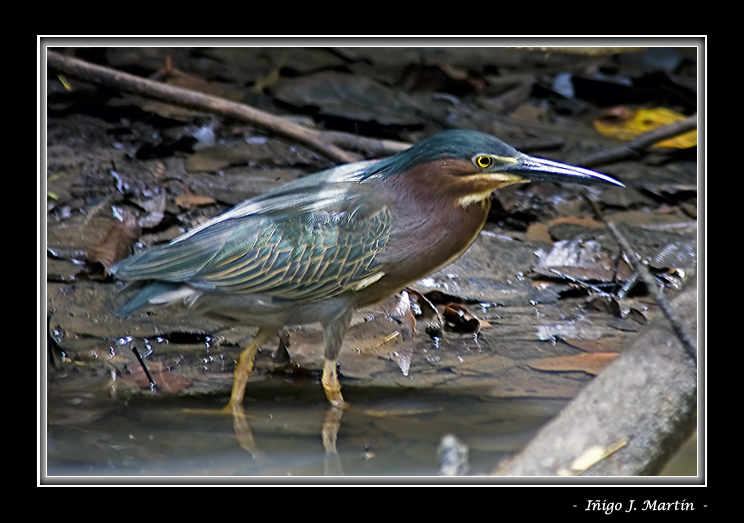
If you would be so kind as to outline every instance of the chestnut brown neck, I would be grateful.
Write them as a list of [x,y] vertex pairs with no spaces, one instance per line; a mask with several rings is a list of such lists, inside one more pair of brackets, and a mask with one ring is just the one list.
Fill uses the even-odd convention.
[[395,267],[395,281],[387,280],[390,285],[403,287],[449,264],[461,255],[473,242],[485,223],[490,207],[490,199],[486,197],[479,200],[472,199],[466,206],[458,202],[476,191],[489,196],[488,186],[468,184],[468,176],[454,173],[463,173],[462,160],[440,160],[431,163],[417,165],[403,176],[393,176],[384,180],[382,190],[391,195],[395,225],[385,253],[380,258],[382,264]]

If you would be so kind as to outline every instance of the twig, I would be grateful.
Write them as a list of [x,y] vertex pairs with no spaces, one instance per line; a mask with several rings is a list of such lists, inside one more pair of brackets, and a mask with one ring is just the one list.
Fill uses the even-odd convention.
[[71,77],[107,86],[141,96],[195,109],[207,111],[250,123],[265,130],[307,146],[333,160],[346,163],[354,161],[358,158],[328,142],[321,132],[302,127],[246,105],[233,102],[187,89],[164,84],[93,64],[74,58],[64,56],[54,51],[47,51],[47,60],[50,67]]
[[132,344],[131,350],[135,355],[144,372],[146,376],[149,381],[151,390],[154,391],[157,389],[157,385],[153,379],[144,361],[137,348]]
[[615,223],[607,222],[608,228],[626,254],[629,261],[633,266],[634,269],[639,275],[657,302],[686,351],[692,358],[695,363],[697,363],[697,351],[696,342],[692,338],[685,328],[667,299],[661,292],[655,280],[645,265],[640,261],[640,257],[635,251]]
[[665,139],[673,137],[691,130],[697,127],[697,114],[665,126],[647,132],[642,134],[635,139],[618,147],[596,153],[576,162],[577,164],[588,167],[620,160],[627,158],[632,158],[636,157],[644,150],[654,144]]
[[641,262],[640,257],[635,251],[625,236],[619,229],[615,223],[606,221],[595,201],[582,192],[585,200],[589,203],[598,219],[605,223],[625,254],[630,264],[649,290],[673,329],[686,352],[692,357],[693,361],[697,364],[697,352],[696,343],[684,327],[669,302],[659,289],[655,280],[645,265]]
[[[515,476],[581,475],[586,476],[623,476],[656,475],[690,436],[695,429],[697,418],[697,372],[666,319],[660,316],[643,328],[629,346],[624,348],[621,355],[585,387],[574,400],[562,409],[560,414],[544,427],[517,457],[499,467],[496,474]],[[697,284],[694,276],[672,300],[672,307],[694,330],[697,313]],[[598,452],[601,459],[587,468],[586,457]]]
[[412,144],[400,141],[377,139],[360,136],[344,132],[326,130],[323,134],[328,140],[339,146],[349,150],[354,150],[363,151],[374,157],[380,157],[393,155],[409,148]]

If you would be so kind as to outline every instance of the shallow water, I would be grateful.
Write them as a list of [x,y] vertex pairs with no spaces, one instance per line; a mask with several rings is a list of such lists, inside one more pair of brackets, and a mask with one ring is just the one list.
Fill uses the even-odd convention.
[[[48,476],[123,477],[270,477],[343,475],[363,477],[404,476],[437,476],[440,465],[436,450],[445,434],[453,434],[468,446],[468,474],[486,475],[503,460],[521,449],[541,426],[559,412],[567,400],[523,399],[495,400],[427,394],[421,391],[374,391],[374,395],[363,390],[352,390],[346,395],[351,407],[344,412],[338,429],[337,456],[325,451],[321,434],[329,409],[322,393],[316,387],[296,387],[262,391],[245,401],[245,411],[255,444],[251,453],[241,447],[236,437],[232,417],[219,412],[227,398],[174,398],[156,394],[149,397],[140,396],[124,401],[67,392],[63,397],[50,397],[48,406],[47,471]],[[676,475],[695,475],[695,454],[693,450],[682,464],[675,464],[670,472]]]
[[329,467],[321,436],[322,427],[329,409],[321,392],[316,391],[303,397],[280,391],[281,396],[255,398],[245,404],[247,418],[255,440],[257,457],[240,447],[236,439],[231,416],[219,413],[225,399],[182,399],[136,398],[127,402],[88,397],[49,398],[47,473],[52,476],[321,476],[329,473],[356,476],[436,476],[439,466],[437,447],[445,434],[453,433],[469,447],[469,474],[485,474],[495,467],[499,461],[521,448],[539,427],[565,404],[565,400],[512,400],[484,401],[405,392],[393,394],[377,392],[375,398],[358,391],[346,395],[351,408],[344,412],[338,431],[336,467]]

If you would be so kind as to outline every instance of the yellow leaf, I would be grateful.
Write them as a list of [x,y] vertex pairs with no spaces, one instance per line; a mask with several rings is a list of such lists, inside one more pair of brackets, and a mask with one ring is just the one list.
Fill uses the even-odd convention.
[[[682,120],[685,116],[665,108],[631,110],[629,107],[620,106],[612,109],[594,121],[594,128],[603,135],[621,140],[629,141],[648,131]],[[697,129],[654,144],[654,147],[690,148],[697,145]]]
[[627,443],[627,439],[623,438],[608,447],[592,446],[587,449],[578,457],[572,462],[571,467],[572,471],[577,474],[582,473],[601,460],[607,457],[626,445]]

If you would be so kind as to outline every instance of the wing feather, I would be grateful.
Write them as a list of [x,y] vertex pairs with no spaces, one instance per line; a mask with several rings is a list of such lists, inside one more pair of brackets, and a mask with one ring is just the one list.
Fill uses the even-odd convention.
[[196,289],[230,293],[264,294],[281,299],[304,300],[325,299],[361,285],[376,273],[375,257],[389,239],[392,214],[386,201],[363,180],[366,167],[374,162],[358,162],[303,178],[257,198],[242,203],[223,214],[195,228],[167,244],[150,249],[121,262],[112,268],[112,273],[124,280],[150,280],[187,283]]

